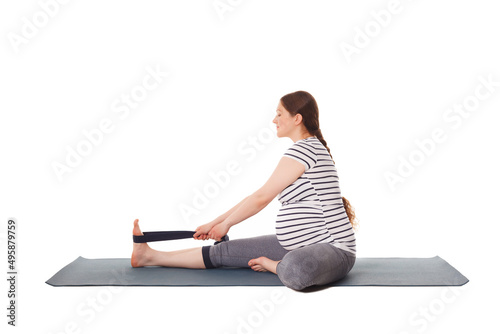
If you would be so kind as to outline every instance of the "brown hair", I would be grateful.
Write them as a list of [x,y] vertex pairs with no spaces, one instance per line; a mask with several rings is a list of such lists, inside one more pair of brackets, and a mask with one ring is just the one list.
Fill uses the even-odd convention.
[[[330,150],[321,132],[319,124],[319,110],[315,99],[310,93],[303,91],[297,91],[283,96],[280,101],[284,108],[293,116],[297,114],[301,114],[303,123],[308,132],[312,135],[317,137],[327,150],[331,157]],[[349,201],[344,197],[342,197],[344,208],[353,227],[356,229],[358,225],[354,210]],[[332,161],[334,162],[332,156]]]

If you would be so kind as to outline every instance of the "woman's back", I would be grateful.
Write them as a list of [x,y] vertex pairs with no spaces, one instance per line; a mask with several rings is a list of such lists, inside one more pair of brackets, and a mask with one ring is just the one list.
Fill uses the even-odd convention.
[[356,242],[353,229],[345,210],[342,199],[337,171],[331,156],[321,142],[314,136],[296,142],[285,152],[284,156],[291,158],[305,165],[305,173],[282,191],[278,198],[282,205],[276,221],[276,233],[279,241],[285,249],[290,250],[311,244],[327,242],[354,254],[356,250]]

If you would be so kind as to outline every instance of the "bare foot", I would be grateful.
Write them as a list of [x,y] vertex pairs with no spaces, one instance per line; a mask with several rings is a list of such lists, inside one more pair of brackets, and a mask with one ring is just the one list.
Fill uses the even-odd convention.
[[[131,263],[132,267],[142,267],[147,265],[151,257],[151,249],[147,243],[133,243],[133,252],[131,258]],[[137,218],[134,222],[133,235],[143,235],[139,227],[138,220]]]
[[261,257],[254,259],[250,260],[248,264],[253,270],[263,272],[268,271],[272,272],[276,274],[276,270],[277,264],[281,261],[273,261],[266,257]]

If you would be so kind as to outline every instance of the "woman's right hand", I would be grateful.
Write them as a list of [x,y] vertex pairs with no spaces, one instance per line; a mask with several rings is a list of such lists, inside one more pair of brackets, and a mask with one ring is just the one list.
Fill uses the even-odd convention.
[[209,223],[205,224],[198,227],[195,230],[196,233],[193,236],[194,239],[199,240],[209,240],[208,233],[212,228],[212,227],[216,225],[212,222]]

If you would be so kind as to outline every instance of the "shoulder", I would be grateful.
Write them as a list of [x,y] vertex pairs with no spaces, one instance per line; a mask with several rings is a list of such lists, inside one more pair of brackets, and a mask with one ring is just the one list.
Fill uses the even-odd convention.
[[314,141],[311,138],[300,140],[294,143],[287,151],[295,151],[302,152],[306,154],[310,154],[312,155],[316,154],[316,149]]
[[284,156],[292,158],[302,163],[306,166],[306,170],[312,168],[316,164],[317,160],[317,152],[315,142],[318,139],[314,138],[309,138],[301,140],[296,142],[285,152]]

